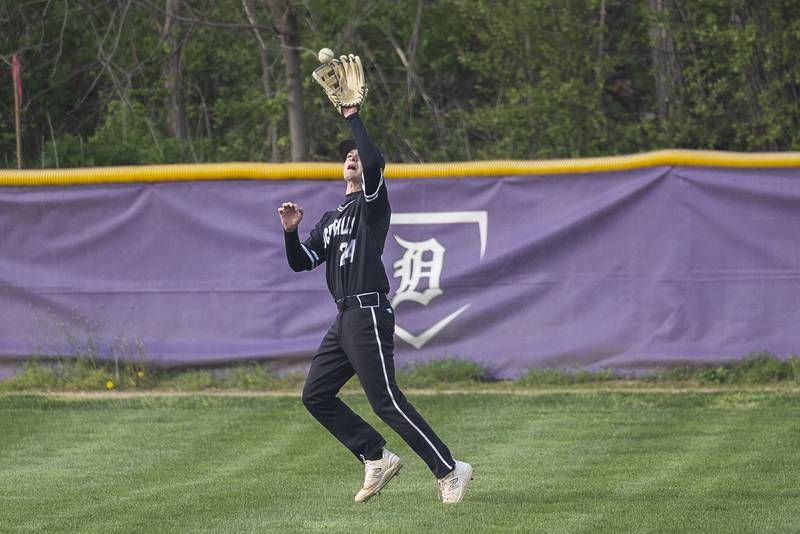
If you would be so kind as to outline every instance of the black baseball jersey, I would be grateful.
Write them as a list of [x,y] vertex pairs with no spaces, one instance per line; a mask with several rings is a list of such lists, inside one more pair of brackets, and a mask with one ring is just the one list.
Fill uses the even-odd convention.
[[346,119],[355,139],[363,171],[362,191],[350,193],[335,210],[324,213],[305,241],[300,243],[297,232],[285,232],[287,257],[290,265],[294,271],[311,270],[325,262],[327,283],[334,300],[353,295],[370,292],[389,293],[389,284],[381,258],[390,222],[391,211],[383,176],[384,161],[382,156],[370,139],[358,115],[354,114]]

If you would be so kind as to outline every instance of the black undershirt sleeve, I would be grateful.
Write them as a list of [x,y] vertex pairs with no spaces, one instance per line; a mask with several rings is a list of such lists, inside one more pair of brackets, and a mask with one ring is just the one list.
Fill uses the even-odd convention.
[[364,194],[369,199],[375,195],[381,185],[382,175],[382,170],[385,166],[385,162],[383,156],[374,144],[368,134],[366,128],[360,118],[358,113],[356,112],[345,119],[350,129],[355,141],[362,167],[364,178]]
[[292,231],[284,231],[285,245],[288,262],[293,271],[298,272],[312,269],[313,265],[310,259],[303,249],[299,239],[298,231],[296,229]]

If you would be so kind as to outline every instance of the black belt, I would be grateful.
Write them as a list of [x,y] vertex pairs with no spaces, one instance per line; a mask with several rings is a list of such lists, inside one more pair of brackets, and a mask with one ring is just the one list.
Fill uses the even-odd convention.
[[369,308],[381,306],[391,306],[385,294],[377,292],[370,292],[349,296],[336,300],[336,304],[339,311],[354,307],[365,308]]

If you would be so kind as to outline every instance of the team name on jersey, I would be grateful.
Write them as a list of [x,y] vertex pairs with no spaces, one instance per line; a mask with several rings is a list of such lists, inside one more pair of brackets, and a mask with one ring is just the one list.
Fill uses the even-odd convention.
[[327,248],[331,239],[336,236],[351,235],[354,225],[355,217],[350,216],[335,220],[323,229],[323,235],[324,247]]

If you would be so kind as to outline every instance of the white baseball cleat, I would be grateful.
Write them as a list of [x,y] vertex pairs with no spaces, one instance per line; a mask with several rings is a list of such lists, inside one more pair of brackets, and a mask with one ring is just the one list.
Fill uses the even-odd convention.
[[454,503],[462,501],[466,492],[469,483],[473,478],[473,467],[469,464],[456,460],[454,469],[449,473],[438,480],[439,496],[443,503]]
[[402,466],[402,459],[388,450],[384,449],[382,454],[382,458],[378,460],[365,460],[365,478],[363,488],[355,495],[355,502],[365,502],[374,495],[378,494],[383,487],[398,473]]

